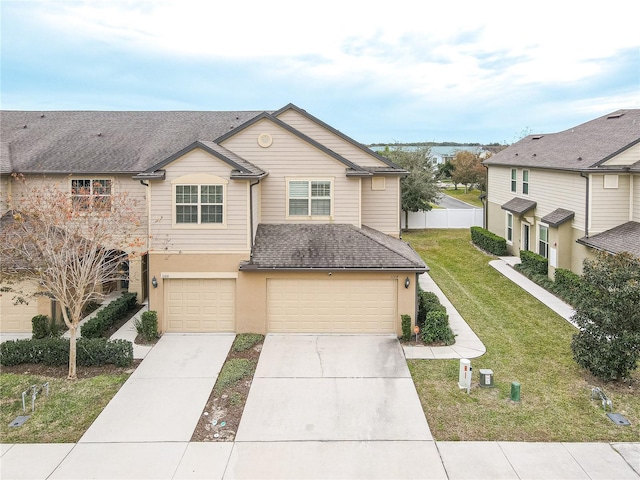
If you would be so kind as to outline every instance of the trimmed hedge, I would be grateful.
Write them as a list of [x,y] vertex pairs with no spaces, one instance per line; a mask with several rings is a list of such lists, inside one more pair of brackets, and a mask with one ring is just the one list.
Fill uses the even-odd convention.
[[447,313],[440,310],[433,310],[427,313],[422,335],[422,340],[428,344],[430,343],[441,342],[447,345],[452,345],[455,341],[455,336],[449,325],[449,321]]
[[481,227],[475,226],[470,228],[471,234],[472,242],[479,247],[488,252],[498,256],[503,256],[507,255],[507,248],[506,239],[495,234]]
[[[0,344],[0,364],[4,366],[11,366],[26,363],[44,364],[50,366],[63,366],[68,365],[70,340],[65,338],[46,338],[42,339],[28,339],[7,341]],[[108,364],[112,364],[119,367],[126,367],[133,364],[133,346],[131,342],[124,340],[116,340],[110,341],[104,338],[89,339],[85,338],[79,338],[76,343],[77,355],[76,361],[78,366],[98,366]]]
[[446,309],[440,302],[436,294],[432,292],[427,292],[419,288],[419,295],[418,314],[417,323],[420,328],[423,329],[425,322],[427,313],[434,310],[438,310],[442,311],[446,313]]
[[104,308],[97,313],[96,316],[86,322],[81,328],[80,334],[84,338],[99,338],[103,336],[110,327],[124,316],[136,305],[137,293],[124,292],[121,297],[111,302]]
[[49,317],[46,315],[37,315],[32,318],[32,338],[39,339],[45,338],[49,336]]
[[524,269],[533,274],[544,275],[548,275],[548,259],[534,252],[525,250],[520,250],[520,258]]
[[402,314],[401,317],[402,332],[403,332],[402,336],[403,340],[410,340],[411,336],[411,317],[410,315]]

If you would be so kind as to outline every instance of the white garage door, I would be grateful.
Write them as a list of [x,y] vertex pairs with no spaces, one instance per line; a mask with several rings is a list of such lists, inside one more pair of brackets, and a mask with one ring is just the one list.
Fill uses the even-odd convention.
[[317,280],[295,279],[269,279],[267,287],[268,328],[269,332],[324,333],[395,333],[397,329],[397,281],[392,279],[370,280],[339,280],[335,279]]
[[[34,297],[24,298],[28,303],[21,303],[15,299],[21,295],[11,292],[0,292],[0,332],[6,332],[17,333],[19,332],[28,333],[32,332],[32,317],[38,314],[38,299]],[[34,287],[26,283],[21,283],[14,287],[16,291],[22,291],[23,288],[27,291],[34,291]]]
[[166,313],[166,331],[171,332],[233,332],[235,328],[235,279],[168,279],[164,281]]

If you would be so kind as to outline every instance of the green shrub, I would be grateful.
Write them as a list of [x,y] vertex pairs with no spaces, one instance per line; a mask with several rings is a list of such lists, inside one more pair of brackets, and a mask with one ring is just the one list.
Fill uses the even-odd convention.
[[449,321],[447,313],[440,310],[432,310],[426,314],[425,324],[422,330],[422,338],[424,342],[428,344],[433,343],[443,343],[446,345],[452,345],[455,341],[455,336],[449,325]]
[[534,252],[529,251],[525,250],[520,250],[520,258],[522,263],[522,268],[533,274],[544,275],[548,275],[548,259]]
[[[0,346],[0,364],[4,366],[11,366],[26,363],[44,364],[50,366],[63,366],[68,365],[70,340],[63,338],[49,338],[40,339],[28,339],[3,342]],[[111,364],[121,367],[130,366],[133,362],[133,347],[130,341],[122,340],[109,341],[103,338],[93,339],[79,338],[76,344],[78,366],[87,366]]]
[[471,234],[472,242],[479,247],[488,252],[498,256],[502,256],[507,255],[507,250],[506,239],[494,234],[486,229],[475,226],[471,228]]
[[157,311],[145,311],[141,316],[142,335],[145,341],[150,342],[158,338],[158,328]]
[[241,379],[252,375],[255,370],[256,362],[248,359],[238,358],[227,360],[223,366],[218,376],[214,389],[217,395],[222,392],[228,387],[233,385]]
[[427,292],[419,288],[418,291],[418,313],[417,322],[418,326],[422,329],[426,320],[426,316],[429,311],[437,310],[442,311],[446,313],[446,309],[440,302],[436,294],[432,292]]
[[86,322],[81,328],[81,336],[85,338],[95,338],[102,337],[111,326],[126,315],[136,304],[136,293],[124,292],[121,297],[111,302],[96,314],[96,316]]
[[403,314],[402,316],[401,314],[402,336],[403,340],[410,340],[411,338],[412,331],[411,330],[411,316],[409,315]]
[[32,338],[37,339],[41,339],[49,336],[49,317],[45,315],[37,315],[32,318]]
[[251,348],[257,344],[264,341],[264,335],[251,333],[243,333],[237,335],[233,342],[232,349],[235,352],[240,352],[245,351]]

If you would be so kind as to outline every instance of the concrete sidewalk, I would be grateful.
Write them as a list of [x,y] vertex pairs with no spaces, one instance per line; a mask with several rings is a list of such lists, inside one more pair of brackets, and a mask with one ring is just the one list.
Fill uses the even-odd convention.
[[486,351],[484,344],[468,325],[431,277],[426,273],[422,273],[419,278],[419,284],[424,291],[432,292],[436,294],[440,302],[446,309],[449,319],[450,326],[455,335],[455,344],[448,346],[417,346],[403,345],[406,359],[438,359],[475,358],[483,355]]

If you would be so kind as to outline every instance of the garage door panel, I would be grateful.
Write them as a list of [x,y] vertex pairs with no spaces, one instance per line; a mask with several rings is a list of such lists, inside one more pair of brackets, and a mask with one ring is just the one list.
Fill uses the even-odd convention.
[[339,333],[395,333],[397,312],[397,279],[372,280],[360,280],[356,281],[346,280],[268,279],[268,329],[272,332],[289,332],[312,333],[328,332]]
[[167,331],[178,332],[226,332],[235,330],[235,279],[168,279],[165,280],[167,323]]

